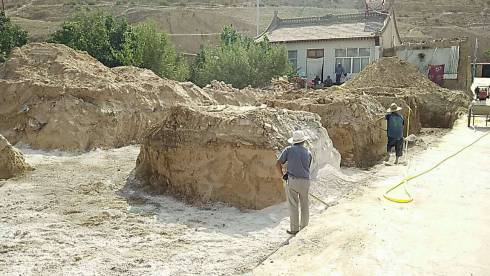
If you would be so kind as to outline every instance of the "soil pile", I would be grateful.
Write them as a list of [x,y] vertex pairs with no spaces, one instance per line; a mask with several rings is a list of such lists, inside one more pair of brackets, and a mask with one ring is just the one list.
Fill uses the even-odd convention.
[[151,187],[162,192],[167,192],[192,201],[222,201],[241,208],[261,209],[285,200],[282,181],[275,169],[275,164],[278,154],[287,144],[287,140],[295,129],[303,129],[311,138],[308,144],[313,156],[312,172],[314,177],[318,170],[326,165],[336,168],[340,166],[340,155],[334,148],[326,130],[321,126],[319,116],[311,113],[256,107],[218,106],[197,108],[178,106],[171,108],[163,119],[162,123],[153,129],[143,143],[136,167],[136,175]]
[[32,168],[26,163],[22,154],[16,149],[0,134],[0,179],[8,179],[22,174],[27,171],[32,170]]
[[280,79],[272,81],[271,85],[263,89],[248,87],[241,89],[232,88],[232,85],[217,81],[212,81],[210,85],[207,85],[203,90],[208,94],[217,102],[222,105],[251,106],[258,106],[264,103],[265,99],[273,98],[283,94],[285,92],[293,90],[291,86],[287,81]]
[[360,73],[344,85],[347,88],[383,87],[398,88],[415,87],[421,89],[436,90],[440,88],[440,87],[421,74],[418,69],[413,65],[404,60],[402,60],[396,57],[392,57],[388,58],[383,58],[369,65]]
[[[413,112],[411,119],[412,126],[416,132],[422,127],[452,128],[455,121],[468,105],[471,99],[465,92],[449,90],[440,87],[421,74],[415,66],[405,61],[395,57],[393,58],[383,58],[371,64],[349,82],[344,85],[343,88],[354,94],[373,95],[386,109],[393,102],[406,107],[410,106]],[[409,115],[407,111],[405,115]]]
[[108,68],[84,52],[76,51],[63,45],[40,43],[33,43],[13,51],[9,60],[0,70],[0,130],[13,143],[23,142],[35,148],[74,150],[85,150],[101,147],[119,147],[140,141],[149,127],[158,121],[166,107],[178,104],[197,105],[215,103],[208,94],[193,84],[176,82],[160,78],[149,70],[128,67]]
[[[383,119],[384,115],[392,102],[396,103],[403,108],[401,112],[407,119],[410,115],[410,128],[409,133],[418,133],[422,127],[430,127],[451,128],[458,117],[468,105],[470,99],[465,93],[441,88],[419,73],[417,67],[397,58],[383,58],[370,65],[366,68],[351,81],[342,86],[307,93],[301,92],[286,93],[268,101],[268,105],[274,107],[282,107],[294,110],[302,110],[316,113],[321,116],[323,126],[327,129],[334,144],[342,156],[342,165],[349,166],[367,167],[374,165],[385,155],[386,135],[386,123]],[[408,119],[404,133],[408,132]]]
[[300,110],[312,112],[320,115],[322,124],[327,130],[332,140],[335,147],[340,153],[342,157],[342,165],[349,166],[367,167],[375,164],[385,155],[386,149],[386,122],[382,120],[385,110],[382,105],[371,96],[365,95],[356,95],[337,89],[331,89],[304,94],[305,93],[288,93],[279,98],[267,101],[267,104],[272,107],[280,107],[295,110]]

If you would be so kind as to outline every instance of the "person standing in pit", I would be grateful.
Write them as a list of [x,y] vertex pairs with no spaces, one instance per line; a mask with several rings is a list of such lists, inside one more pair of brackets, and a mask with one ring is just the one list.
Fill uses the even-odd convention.
[[395,164],[398,164],[399,160],[403,153],[403,137],[404,121],[404,117],[398,112],[403,109],[395,104],[397,103],[392,103],[387,111],[389,113],[384,117],[387,121],[387,133],[388,139],[387,148],[388,156],[386,161],[389,161],[390,151],[395,146],[396,156]]
[[[301,129],[293,132],[293,137],[288,140],[291,145],[283,150],[276,163],[277,171],[287,183],[285,189],[289,208],[290,218],[290,229],[286,233],[294,235],[307,226],[309,222],[309,202],[310,172],[310,168],[312,161],[312,156],[309,150],[303,145],[308,138]],[[283,176],[283,165],[287,163],[287,172]],[[299,206],[301,211],[301,222],[299,219]]]

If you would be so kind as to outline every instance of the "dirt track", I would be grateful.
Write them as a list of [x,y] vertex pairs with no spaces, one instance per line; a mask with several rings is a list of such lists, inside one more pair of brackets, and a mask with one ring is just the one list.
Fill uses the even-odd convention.
[[[397,204],[385,200],[382,196],[387,187],[397,182],[404,173],[405,167],[384,167],[376,174],[377,180],[367,188],[364,195],[353,200],[344,201],[328,210],[311,222],[311,226],[297,236],[288,246],[284,247],[253,272],[258,275],[296,275],[300,274],[315,275],[489,275],[490,265],[488,261],[490,238],[488,227],[490,223],[490,203],[488,199],[490,195],[490,135],[436,169],[430,174],[411,181],[408,187],[415,199],[413,203],[405,204]],[[413,174],[431,166],[490,130],[482,128],[471,130],[466,127],[465,119],[461,119],[449,134],[441,138],[440,144],[413,158],[408,173]]]

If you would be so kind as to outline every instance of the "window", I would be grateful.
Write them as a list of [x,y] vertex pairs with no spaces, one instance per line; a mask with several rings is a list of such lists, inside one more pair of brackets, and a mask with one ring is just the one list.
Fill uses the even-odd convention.
[[346,54],[346,49],[335,49],[335,56],[338,57],[344,57],[348,56]]
[[288,51],[288,60],[291,65],[292,66],[294,70],[296,70],[298,69],[297,62],[297,50],[290,50],[292,51]]
[[347,51],[347,56],[350,57],[355,57],[359,56],[359,49],[357,48],[348,48]]
[[370,56],[370,49],[368,48],[359,48],[359,56]]
[[323,58],[324,56],[324,49],[308,49],[307,52],[307,58]]
[[336,59],[335,66],[339,63],[341,63],[346,73],[358,73],[362,71],[370,62],[370,52],[371,52],[369,48],[346,48],[342,49],[335,49],[335,55]]
[[352,61],[352,73],[359,73],[361,70],[361,59],[359,58],[353,58]]

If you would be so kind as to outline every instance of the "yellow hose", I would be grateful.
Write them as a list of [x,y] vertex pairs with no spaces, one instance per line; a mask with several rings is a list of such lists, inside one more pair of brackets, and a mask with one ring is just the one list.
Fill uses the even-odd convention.
[[[388,192],[389,193],[399,187],[414,179],[424,175],[430,172],[448,160],[455,156],[459,154],[463,151],[472,146],[478,142],[482,139],[490,134],[489,132],[480,137],[470,144],[462,148],[455,153],[445,158],[430,168],[415,175],[406,177],[399,182],[395,185],[388,189],[383,196],[388,200],[398,203],[408,203],[414,200],[404,186],[405,193],[409,198],[405,199],[396,198],[388,196]],[[410,119],[408,119],[408,127]],[[410,116],[410,110],[409,113]],[[408,129],[407,132],[408,134]]]

